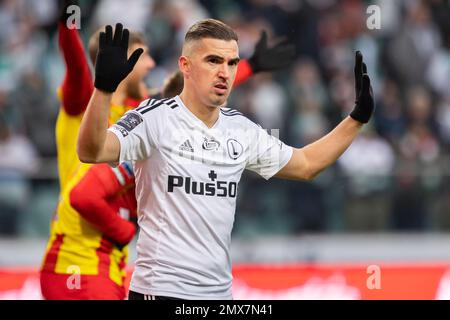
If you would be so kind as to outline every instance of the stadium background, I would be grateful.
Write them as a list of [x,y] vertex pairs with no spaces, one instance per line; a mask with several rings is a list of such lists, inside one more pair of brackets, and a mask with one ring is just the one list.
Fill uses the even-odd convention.
[[[450,158],[450,2],[442,0],[417,1],[301,0],[168,0],[110,0],[80,1],[82,15],[80,32],[84,40],[101,25],[121,21],[127,28],[143,31],[148,38],[151,52],[158,65],[145,80],[152,87],[160,88],[164,80],[175,68],[184,33],[191,22],[208,17],[223,19],[237,30],[240,40],[240,57],[249,57],[262,29],[268,30],[271,37],[277,39],[286,38],[296,46],[297,60],[291,67],[272,74],[259,74],[234,91],[228,104],[267,129],[279,129],[281,139],[291,145],[299,147],[317,139],[337,124],[353,108],[354,96],[353,64],[355,49],[361,49],[368,67],[376,97],[376,112],[369,125],[338,162],[310,183],[290,182],[274,179],[268,183],[251,174],[245,174],[240,186],[232,249],[235,267],[235,298],[276,298],[309,299],[322,298],[369,299],[450,298]],[[39,286],[36,275],[44,250],[50,218],[55,208],[58,192],[54,127],[59,106],[56,93],[64,73],[64,64],[59,53],[56,38],[57,0],[1,0],[0,8],[0,299],[39,299]],[[370,4],[380,6],[381,29],[369,30],[366,23],[370,15],[366,10]],[[371,277],[379,274],[378,287]]]

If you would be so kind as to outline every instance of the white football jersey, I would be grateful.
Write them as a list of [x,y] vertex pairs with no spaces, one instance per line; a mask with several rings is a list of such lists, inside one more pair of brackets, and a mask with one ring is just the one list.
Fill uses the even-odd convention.
[[137,108],[128,112],[109,129],[120,139],[120,162],[130,160],[134,163],[140,232],[137,244],[137,259],[129,290],[148,295],[167,296],[188,299],[231,299],[232,276],[231,272],[230,241],[234,218],[238,184],[244,169],[249,169],[268,179],[278,172],[291,158],[292,149],[235,110],[221,108],[219,117],[214,126],[210,129],[190,111],[178,97],[160,100],[150,99],[145,101]]

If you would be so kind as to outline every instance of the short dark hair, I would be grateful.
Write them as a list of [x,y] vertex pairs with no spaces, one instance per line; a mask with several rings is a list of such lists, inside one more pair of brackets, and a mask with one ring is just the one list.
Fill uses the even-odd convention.
[[199,40],[205,38],[210,38],[228,41],[233,40],[238,41],[238,37],[235,31],[230,27],[224,23],[218,20],[214,19],[207,19],[199,21],[190,27],[185,36],[185,43],[194,40]]
[[182,71],[178,71],[174,73],[165,81],[162,91],[162,97],[165,98],[171,98],[175,96],[180,94],[182,92],[184,85],[184,81],[183,74],[180,72]]
[[[98,50],[100,33],[104,31],[106,27],[103,27],[99,29],[90,37],[88,45],[88,49],[90,58],[93,65],[95,65]],[[135,44],[146,44],[146,42],[145,37],[141,33],[129,30],[129,40],[128,45],[131,46]],[[113,29],[114,31],[114,26]]]

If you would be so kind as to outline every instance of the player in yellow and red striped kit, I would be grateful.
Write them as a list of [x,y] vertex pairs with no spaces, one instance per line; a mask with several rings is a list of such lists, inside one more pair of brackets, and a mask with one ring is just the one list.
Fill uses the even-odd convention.
[[[60,184],[60,197],[50,228],[50,235],[41,271],[41,285],[44,298],[49,299],[125,299],[124,278],[128,255],[127,243],[134,237],[135,229],[132,223],[122,218],[119,214],[126,211],[135,216],[134,177],[125,180],[126,184],[119,183],[123,180],[117,173],[125,174],[123,167],[119,167],[120,171],[115,171],[107,166],[93,166],[80,163],[76,154],[76,139],[83,114],[93,89],[91,74],[77,30],[67,28],[63,18],[58,25],[60,47],[66,63],[66,74],[59,93],[62,104],[56,124],[56,135]],[[111,108],[110,123],[114,123],[122,114],[134,107],[125,105],[128,88],[139,88],[146,73],[154,66],[154,62],[146,51],[135,65],[138,69],[124,86],[116,94]],[[137,33],[130,37],[130,46],[134,48],[141,47],[148,51],[143,40]],[[81,277],[81,287],[69,287],[65,281],[75,272]],[[108,228],[113,231],[110,235],[103,229],[104,223],[96,223],[100,217],[115,223]],[[83,212],[83,201],[90,201],[94,204],[95,198],[99,202]],[[103,184],[86,188],[87,184],[91,185],[99,176]],[[103,215],[109,214],[107,219]]]
[[53,240],[47,252],[41,272],[41,291],[45,299],[125,299],[126,293],[124,285],[125,269],[127,262],[127,244],[133,239],[136,229],[134,223],[128,220],[136,220],[136,207],[134,175],[130,164],[124,163],[113,169],[106,164],[91,166],[88,170],[66,196],[59,212],[58,221],[54,221],[52,227]]

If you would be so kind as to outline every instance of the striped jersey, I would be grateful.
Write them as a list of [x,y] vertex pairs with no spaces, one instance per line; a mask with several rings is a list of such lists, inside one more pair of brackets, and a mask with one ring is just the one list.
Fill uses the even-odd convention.
[[237,111],[227,108],[221,108],[218,120],[210,129],[184,105],[180,97],[160,100],[147,99],[136,109],[127,112],[118,122],[108,129],[116,135],[120,142],[120,162],[133,160],[136,179],[136,193],[140,231],[137,246],[137,259],[129,290],[148,295],[168,296],[186,299],[231,299],[232,276],[231,271],[230,243],[238,191],[238,184],[244,169],[249,169],[268,179],[277,173],[291,158],[292,148],[286,145]]
[[[82,217],[72,206],[70,200],[70,194],[91,168],[92,164],[81,163],[76,152],[76,142],[83,113],[74,116],[69,114],[62,107],[59,112],[56,127],[56,136],[58,167],[60,190],[58,204],[50,226],[50,235],[41,269],[59,274],[72,274],[74,265],[79,269],[79,274],[94,275],[104,274],[120,286],[124,284],[125,268],[128,258],[128,246],[120,249],[115,246],[106,245],[104,235],[96,228]],[[110,111],[109,122],[114,123],[127,111],[134,108],[130,106],[111,105]],[[62,102],[62,91],[58,90],[58,96]]]
[[[61,106],[57,119],[55,131],[57,151],[58,173],[60,184],[60,196],[61,196],[69,180],[76,176],[78,170],[92,166],[92,164],[83,164],[78,158],[76,150],[76,143],[81,122],[84,112],[77,115],[70,115]],[[127,111],[132,109],[135,107],[124,105],[111,105],[110,108],[109,123],[115,123]],[[63,94],[61,89],[59,89],[58,94],[59,100],[62,101]]]

